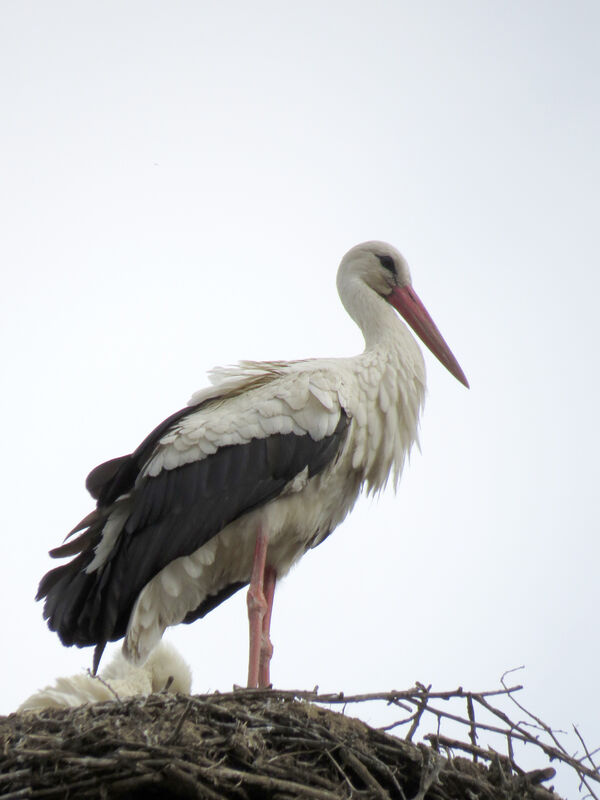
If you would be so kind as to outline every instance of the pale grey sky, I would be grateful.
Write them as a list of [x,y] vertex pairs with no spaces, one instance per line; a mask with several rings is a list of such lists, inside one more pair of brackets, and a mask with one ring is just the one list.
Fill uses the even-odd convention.
[[[6,642],[0,712],[9,713],[32,690],[90,664],[91,652],[64,648],[46,628],[33,598],[39,578],[52,565],[46,554],[92,506],[83,486],[86,473],[100,461],[130,451],[160,421],[203,385],[208,368],[246,358],[287,358],[354,354],[363,342],[335,295],[335,271],[344,251],[364,239],[387,239],[402,251],[411,265],[415,286],[467,373],[473,389],[467,393],[428,353],[429,396],[422,422],[422,453],[414,452],[397,496],[388,491],[378,501],[364,500],[328,541],[306,557],[278,589],[273,622],[273,677],[277,687],[354,691],[400,688],[419,680],[437,687],[494,688],[504,670],[525,664],[523,701],[556,728],[578,723],[592,746],[600,745],[598,689],[598,447],[598,231],[600,111],[598,96],[600,6],[595,2],[310,2],[20,2],[0,5],[2,296],[4,554],[1,587]],[[246,679],[246,602],[241,594],[204,620],[169,633],[193,667],[195,691],[226,689]]]

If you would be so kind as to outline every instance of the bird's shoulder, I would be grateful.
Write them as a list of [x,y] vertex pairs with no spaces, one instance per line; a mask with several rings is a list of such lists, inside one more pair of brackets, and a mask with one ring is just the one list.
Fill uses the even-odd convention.
[[144,475],[155,476],[164,469],[173,469],[187,463],[204,459],[223,447],[246,444],[255,439],[263,439],[276,434],[308,435],[317,442],[334,433],[343,409],[340,399],[340,378],[328,366],[320,367],[309,361],[291,362],[242,362],[235,367],[214,370],[211,374],[212,386],[197,393],[190,399],[190,411],[174,421],[158,440],[152,455],[144,469]]

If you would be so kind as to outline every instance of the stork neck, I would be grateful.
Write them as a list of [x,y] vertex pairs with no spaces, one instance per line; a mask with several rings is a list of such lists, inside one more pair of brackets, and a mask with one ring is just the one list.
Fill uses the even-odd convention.
[[365,352],[383,348],[387,350],[415,346],[414,340],[407,327],[390,304],[383,298],[371,289],[361,280],[355,280],[348,283],[340,293],[341,300],[348,313],[360,328],[363,334],[365,342]]
[[363,281],[349,280],[341,287],[340,296],[347,311],[361,329],[365,340],[365,351],[351,359],[355,378],[353,399],[348,406],[351,414],[362,420],[363,436],[357,438],[352,456],[353,466],[363,469],[363,477],[367,482],[369,491],[377,491],[385,485],[392,466],[395,486],[402,471],[405,456],[418,439],[417,433],[419,413],[424,399],[425,381],[425,366],[421,351],[409,329],[390,304]]

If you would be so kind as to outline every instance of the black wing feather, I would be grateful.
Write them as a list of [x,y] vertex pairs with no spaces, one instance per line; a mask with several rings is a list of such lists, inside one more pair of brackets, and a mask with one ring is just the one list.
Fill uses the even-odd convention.
[[[110,461],[92,471],[88,480],[90,490],[98,497],[98,508],[87,519],[87,529],[76,541],[81,543],[81,552],[72,561],[49,572],[40,583],[37,599],[46,598],[44,612],[50,628],[56,631],[65,645],[97,645],[98,660],[106,642],[121,638],[125,633],[134,604],[143,587],[171,561],[194,552],[235,519],[278,496],[288,482],[308,467],[309,478],[318,474],[334,459],[346,434],[349,418],[342,412],[334,433],[316,442],[309,435],[277,434],[240,445],[224,446],[208,457],[170,470],[163,470],[156,476],[139,476],[159,440],[181,417],[198,410],[197,406],[177,412],[153,431],[133,454]],[[105,563],[93,572],[84,572],[92,560],[107,518],[124,503],[128,504],[128,518]],[[209,597],[185,619],[189,622],[203,616],[245,584],[226,586],[214,597]],[[57,548],[56,555],[67,554],[67,548]]]
[[86,480],[86,487],[94,499],[98,499],[98,505],[107,505],[132,489],[141,469],[152,454],[159,441],[173,426],[177,422],[187,416],[196,412],[210,401],[206,401],[197,405],[184,407],[168,417],[149,434],[132,454],[112,459],[99,465],[91,471]]

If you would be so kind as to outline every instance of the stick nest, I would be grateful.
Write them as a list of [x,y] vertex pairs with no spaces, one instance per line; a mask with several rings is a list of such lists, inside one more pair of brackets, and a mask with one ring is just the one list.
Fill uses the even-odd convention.
[[243,800],[307,798],[334,800],[341,798],[432,800],[557,800],[557,795],[538,784],[554,775],[552,768],[525,774],[514,769],[510,759],[475,745],[464,745],[472,759],[440,753],[440,742],[431,736],[432,747],[377,730],[353,718],[308,701],[348,703],[352,698],[277,691],[242,690],[231,693],[188,697],[164,693],[66,709],[22,713],[0,718],[0,800],[23,798],[172,798],[239,798]]

